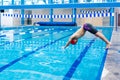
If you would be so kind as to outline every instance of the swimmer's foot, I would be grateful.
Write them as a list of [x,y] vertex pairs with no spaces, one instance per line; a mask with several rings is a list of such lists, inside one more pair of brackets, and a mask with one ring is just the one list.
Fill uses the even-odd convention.
[[111,42],[110,42],[106,45],[106,49],[109,49],[111,45]]

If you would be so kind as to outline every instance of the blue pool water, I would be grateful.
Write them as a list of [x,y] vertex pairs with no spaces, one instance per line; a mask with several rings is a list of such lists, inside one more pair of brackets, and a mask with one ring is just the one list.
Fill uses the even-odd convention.
[[[49,27],[31,27],[33,28],[28,27],[30,28],[25,28],[9,30],[4,30],[0,31],[0,80],[96,80],[100,79],[101,74],[104,64],[106,54],[107,50],[105,48],[105,44],[101,39],[97,38],[92,34],[88,32],[86,32],[85,36],[80,39],[76,45],[70,45],[68,48],[64,49],[62,48],[66,43],[70,36],[72,34],[79,28],[77,27]],[[109,27],[105,28],[98,28],[98,30],[102,31],[105,36],[110,40],[112,31],[112,27]]]

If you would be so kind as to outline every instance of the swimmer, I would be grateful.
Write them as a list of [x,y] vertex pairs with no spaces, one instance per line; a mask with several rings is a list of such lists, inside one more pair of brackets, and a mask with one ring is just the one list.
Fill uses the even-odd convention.
[[100,32],[96,29],[90,24],[89,23],[85,23],[83,26],[74,33],[73,34],[69,39],[67,43],[64,47],[65,49],[68,45],[69,47],[69,44],[76,44],[79,38],[81,38],[85,33],[87,31],[93,34],[103,40],[106,44],[106,50],[108,47],[109,49],[111,44],[106,37]]

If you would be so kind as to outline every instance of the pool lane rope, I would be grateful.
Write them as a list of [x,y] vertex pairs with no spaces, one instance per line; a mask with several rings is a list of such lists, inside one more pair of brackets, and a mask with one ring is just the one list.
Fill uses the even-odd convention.
[[[30,34],[38,32],[40,32],[39,28],[38,30],[34,31],[29,31],[25,32],[15,33],[12,35],[24,35],[28,33]],[[7,41],[3,44],[0,44],[0,46],[5,46],[3,45],[9,44],[14,42],[18,42],[19,41],[19,42],[23,40],[15,40],[17,41],[11,41],[13,42]],[[44,36],[45,34],[52,33],[50,32],[46,33],[45,33],[38,35],[35,36]],[[25,40],[32,38],[33,37],[26,37],[28,38],[24,39]],[[6,35],[1,35],[0,37],[6,37]],[[52,29],[51,31],[53,31]],[[44,29],[44,31],[45,31],[45,30]]]
[[1,13],[1,16],[4,17],[8,17],[21,18],[81,18],[94,17],[107,17],[114,16],[114,13],[88,13],[74,14],[59,14],[55,15],[54,13],[54,15],[40,14],[17,14],[5,13]]

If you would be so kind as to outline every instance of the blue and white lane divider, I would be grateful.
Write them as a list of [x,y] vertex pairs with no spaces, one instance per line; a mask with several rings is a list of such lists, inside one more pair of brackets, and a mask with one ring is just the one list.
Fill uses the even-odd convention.
[[[12,34],[15,35],[24,35],[30,33],[34,33],[44,31],[48,31],[53,30],[55,29],[48,29],[42,30],[38,29],[36,30],[29,30],[25,32],[22,31],[18,33],[19,32]],[[0,37],[6,37],[6,35],[7,33],[2,34],[4,35],[0,35]]]
[[75,15],[69,14],[55,15],[46,15],[32,14],[23,14],[25,15],[19,14],[15,14],[5,13],[1,13],[1,16],[9,17],[20,18],[80,18],[93,17],[107,17],[114,16],[114,13],[95,13],[81,14],[77,14]]
[[[7,41],[3,44],[0,45],[1,46],[15,42],[19,42],[25,40],[32,38],[33,37],[28,37],[25,39],[13,41],[11,42]],[[38,37],[43,36],[44,36],[49,33],[52,33],[51,32],[45,33],[38,35],[35,36],[40,36]],[[19,33],[15,33],[17,34],[13,34],[15,35],[19,35]],[[52,30],[54,30],[53,28]],[[44,31],[46,31],[45,29]],[[39,31],[39,30],[38,29],[38,31]],[[28,32],[27,31],[27,33],[28,33]],[[23,33],[23,35],[24,35],[24,34]],[[6,35],[5,34],[5,36],[6,36]]]
[[105,9],[99,10],[95,9],[93,10],[83,9],[79,11],[81,12],[79,13],[110,13],[110,9]]
[[35,52],[46,47],[55,43],[58,41],[63,39],[73,34],[69,34],[69,35],[62,37],[56,40],[50,42],[42,46],[41,46],[34,50],[26,54],[25,54],[22,56],[16,59],[5,65],[1,67],[0,68],[0,72],[4,71],[5,69],[11,66],[21,60],[29,56],[30,55],[34,54]]
[[6,35],[0,35],[0,37],[6,37]]
[[101,65],[98,72],[96,79],[97,80],[101,80],[102,73],[104,66],[105,61],[107,56],[108,49],[106,49],[102,60]]
[[[12,35],[25,35],[29,33],[32,34],[34,33],[32,32],[37,33],[35,32],[40,32],[43,30],[39,30],[39,29],[35,31],[30,31],[32,30],[25,32],[15,33]],[[25,40],[32,38],[33,37],[27,37],[27,39],[18,40],[10,42],[11,41],[7,41],[3,44],[0,44],[0,46],[1,46],[15,42],[19,42]],[[1,35],[0,37],[7,37],[6,33],[5,35]],[[44,34],[40,34],[39,36],[43,36],[47,33],[42,33]],[[55,29],[49,29],[49,31],[52,30],[53,31]],[[46,29],[44,30],[43,31],[48,31]],[[37,34],[36,36],[38,36]],[[33,33],[30,33],[31,32]]]
[[95,38],[88,43],[90,44],[87,44],[85,48],[83,50],[75,61],[72,65],[71,67],[64,77],[63,80],[70,80],[72,76],[76,70],[76,69],[81,62],[86,53],[91,46],[93,42],[94,44],[94,42],[96,38]]

